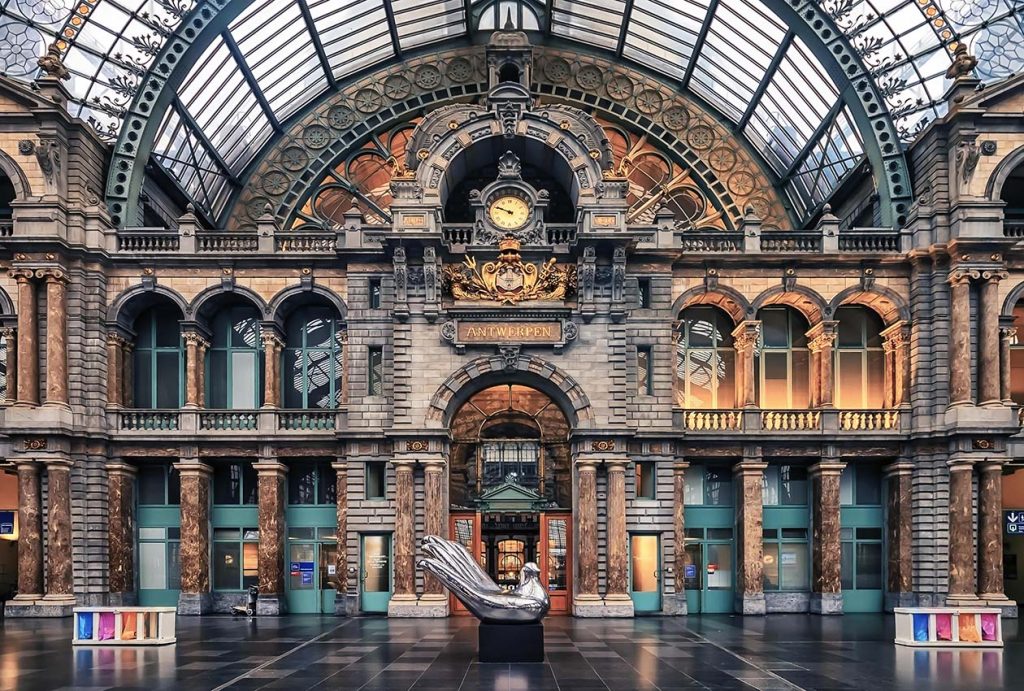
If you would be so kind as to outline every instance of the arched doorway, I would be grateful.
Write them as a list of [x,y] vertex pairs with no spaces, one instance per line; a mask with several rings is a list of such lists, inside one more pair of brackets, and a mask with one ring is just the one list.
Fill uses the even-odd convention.
[[[552,601],[551,614],[569,614],[571,605],[572,541],[572,469],[569,439],[570,425],[564,413],[546,393],[519,384],[500,384],[477,391],[459,408],[450,425],[452,439],[449,483],[451,534],[479,559],[482,566],[499,585],[510,588],[518,584],[519,570],[527,560],[539,563]],[[458,615],[467,611],[454,599],[451,610]]]

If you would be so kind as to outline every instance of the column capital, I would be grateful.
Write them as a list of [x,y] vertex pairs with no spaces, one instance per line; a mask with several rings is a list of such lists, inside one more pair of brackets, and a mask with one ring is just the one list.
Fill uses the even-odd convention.
[[425,472],[443,472],[448,463],[442,458],[438,459],[428,459],[419,461],[423,465]]
[[994,270],[991,269],[980,272],[980,278],[985,281],[992,283],[997,283],[1008,278],[1009,274],[1008,271],[1002,269]]
[[181,476],[190,475],[204,475],[211,476],[213,472],[213,467],[197,459],[183,460],[173,463],[173,467],[178,471]]
[[48,471],[52,468],[57,469],[67,469],[69,472],[75,463],[72,459],[60,456],[55,457],[51,457],[43,459]]
[[903,344],[909,339],[909,330],[910,324],[904,320],[900,320],[888,326],[878,333],[883,340],[883,347],[893,348]]
[[1002,468],[1007,463],[1007,459],[1003,458],[985,458],[984,460],[976,461],[975,464],[978,468],[980,472],[1001,472]]
[[673,473],[679,475],[683,475],[690,466],[690,462],[686,461],[675,461],[673,464]]
[[265,350],[275,349],[280,350],[284,348],[286,344],[284,340],[276,329],[270,329],[264,326],[261,326],[260,335],[260,340]]
[[105,466],[108,476],[125,476],[130,478],[136,476],[138,471],[137,467],[119,460],[114,460],[106,462]]
[[16,326],[0,326],[0,336],[8,340],[9,341],[15,338],[17,330]]
[[755,348],[760,335],[761,323],[759,320],[744,320],[739,323],[733,331],[732,335],[734,339],[734,348],[739,351]]
[[602,462],[602,459],[587,457],[578,457],[574,460],[574,464],[581,472],[585,470],[590,471],[596,471],[597,466]]
[[107,345],[125,348],[130,345],[130,341],[126,335],[119,329],[112,329],[107,332],[106,341]]
[[417,461],[413,459],[395,457],[395,458],[390,459],[390,463],[395,466],[397,472],[406,470],[412,472]]
[[978,280],[981,276],[981,272],[975,269],[957,268],[950,272],[947,278],[947,282],[952,286],[968,285],[971,280]]
[[19,459],[15,461],[16,469],[19,473],[23,471],[28,472],[38,473],[43,465],[39,461],[27,459]]
[[769,464],[763,461],[745,460],[734,464],[732,468],[734,476],[762,474]]
[[45,280],[47,284],[59,283],[66,284],[68,280],[67,272],[62,269],[58,268],[42,268],[35,271],[36,277]]
[[975,460],[968,458],[956,457],[954,458],[950,458],[947,462],[947,467],[949,468],[949,472],[962,471],[966,470],[968,472],[972,470],[975,464]]
[[10,270],[8,274],[10,277],[15,279],[18,284],[25,284],[35,277],[35,271],[30,268],[24,267],[18,267]]
[[810,466],[808,470],[810,476],[821,475],[839,475],[847,465],[846,462],[835,460],[823,460]]
[[608,472],[625,472],[626,468],[631,462],[627,459],[605,459],[604,462]]
[[345,459],[339,459],[332,462],[331,466],[337,473],[348,472],[348,461]]
[[883,467],[883,473],[886,478],[898,476],[912,475],[914,467],[913,461],[905,460],[901,460],[889,464]]
[[210,343],[203,335],[196,331],[183,331],[182,336],[185,342],[186,346],[193,346],[204,349],[209,348]]
[[288,466],[276,460],[268,459],[262,459],[252,463],[252,467],[257,471],[258,475],[285,476],[288,472]]

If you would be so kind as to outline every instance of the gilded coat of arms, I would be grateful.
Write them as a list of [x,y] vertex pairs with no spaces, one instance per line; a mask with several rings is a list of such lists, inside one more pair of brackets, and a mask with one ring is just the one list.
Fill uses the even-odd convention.
[[575,294],[577,283],[575,266],[558,266],[554,257],[540,265],[522,262],[520,251],[520,240],[507,235],[499,243],[499,255],[497,260],[485,263],[479,268],[475,258],[467,257],[461,265],[445,265],[443,272],[444,286],[449,295],[457,300],[494,301],[511,305],[526,301],[543,300],[562,300]]

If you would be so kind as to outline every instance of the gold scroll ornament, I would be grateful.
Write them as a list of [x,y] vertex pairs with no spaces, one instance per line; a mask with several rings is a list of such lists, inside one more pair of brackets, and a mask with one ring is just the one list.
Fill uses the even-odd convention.
[[483,264],[479,270],[475,258],[467,257],[461,265],[446,265],[443,270],[444,285],[448,293],[456,300],[494,301],[510,305],[526,301],[549,301],[562,300],[575,294],[577,285],[576,266],[557,266],[554,257],[540,265],[523,262],[520,255],[520,240],[507,235],[499,243],[499,255],[497,260]]

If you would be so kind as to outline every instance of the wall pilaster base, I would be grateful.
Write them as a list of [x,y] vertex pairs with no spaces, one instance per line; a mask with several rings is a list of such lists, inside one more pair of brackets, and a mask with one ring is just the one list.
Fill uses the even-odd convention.
[[179,593],[179,600],[177,608],[178,615],[187,616],[197,616],[210,613],[213,609],[213,599],[211,593],[183,593]]
[[884,607],[886,612],[893,612],[894,609],[900,607],[914,607],[918,605],[918,599],[915,593],[909,592],[886,592],[884,600]]
[[[135,591],[129,591],[127,592],[112,592],[108,594],[107,602],[109,606],[136,606],[138,601],[137,594]],[[82,602],[87,607],[89,603]]]
[[582,618],[631,618],[635,615],[632,601],[627,594],[624,599],[614,596],[608,598],[582,599],[575,599],[573,603],[573,615]]
[[766,602],[764,592],[739,595],[735,596],[734,601],[734,611],[740,614],[757,616],[766,614]]
[[260,616],[277,616],[286,614],[288,610],[286,598],[284,594],[272,593],[262,593],[258,595],[256,605],[256,614]]
[[686,616],[688,613],[688,606],[685,592],[666,594],[663,601],[663,614],[667,616]]
[[827,615],[843,615],[843,597],[841,593],[815,593],[811,593],[810,606],[810,612],[814,614]]
[[5,604],[4,613],[5,618],[53,618],[70,617],[76,604],[74,598],[48,601],[33,595],[31,599],[17,596]]
[[1018,619],[1018,604],[1014,601],[1004,596],[992,596],[983,594],[979,596],[980,606],[1000,609],[1002,618],[1007,619]]
[[388,616],[396,618],[440,618],[448,616],[448,604],[447,597],[443,595],[425,595],[419,598],[413,595],[393,596],[388,605]]
[[977,595],[972,594],[964,595],[947,595],[945,605],[949,607],[977,607],[984,606],[984,601],[980,600]]

